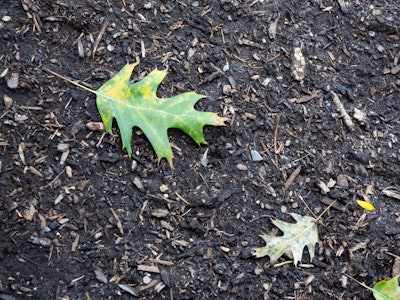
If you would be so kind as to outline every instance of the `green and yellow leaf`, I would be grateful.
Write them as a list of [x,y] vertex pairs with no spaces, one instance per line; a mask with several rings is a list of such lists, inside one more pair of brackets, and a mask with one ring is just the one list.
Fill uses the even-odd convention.
[[383,280],[376,283],[372,289],[375,299],[380,300],[400,300],[400,289],[398,281],[398,276],[388,280]]
[[297,267],[298,262],[301,260],[304,247],[307,246],[311,260],[313,259],[315,250],[315,245],[318,241],[318,230],[314,218],[307,216],[302,216],[295,213],[290,214],[296,221],[296,223],[289,223],[279,220],[272,220],[272,223],[280,229],[284,233],[283,236],[279,236],[259,235],[266,242],[266,246],[255,249],[254,255],[258,258],[268,255],[270,258],[271,262],[278,260],[286,251],[292,251],[294,263]]
[[159,163],[162,158],[166,158],[172,168],[173,154],[167,132],[170,127],[180,129],[190,136],[198,144],[206,144],[203,132],[204,125],[223,126],[227,119],[211,112],[202,112],[194,109],[195,103],[205,96],[192,92],[187,92],[168,98],[159,98],[156,94],[158,87],[166,75],[167,71],[154,70],[141,80],[133,84],[129,82],[130,77],[134,68],[139,62],[125,65],[119,72],[96,91],[92,90],[54,72],[47,70],[51,73],[58,76],[67,81],[96,94],[96,101],[98,109],[105,127],[106,132],[111,132],[114,117],[119,127],[123,147],[131,157],[132,151],[131,144],[133,127],[139,127],[149,140],[157,155]]

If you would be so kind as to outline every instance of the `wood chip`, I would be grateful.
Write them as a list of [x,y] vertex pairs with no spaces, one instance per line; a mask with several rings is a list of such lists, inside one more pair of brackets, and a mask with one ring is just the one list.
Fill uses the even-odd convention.
[[119,289],[120,288],[131,295],[136,297],[139,296],[139,293],[135,290],[129,286],[127,285],[122,284],[118,284]]
[[165,217],[169,215],[169,210],[165,209],[156,209],[151,211],[151,215],[157,218],[160,218]]
[[260,49],[264,49],[266,48],[262,45],[258,43],[252,41],[245,38],[239,39],[239,44],[243,44],[248,46],[255,47]]
[[81,235],[77,234],[71,248],[72,253],[73,252],[75,252],[77,248],[79,243],[80,236]]
[[175,264],[171,261],[162,260],[160,259],[148,258],[147,261],[150,262],[164,265],[168,266],[172,266]]
[[26,165],[26,162],[24,154],[25,147],[25,143],[23,142],[21,142],[18,147],[18,153],[22,163],[25,165]]
[[396,257],[395,256],[394,261],[392,269],[392,277],[395,277],[400,275],[400,257]]
[[103,131],[104,133],[105,129],[104,124],[101,122],[90,122],[86,124],[86,126],[89,130],[94,131]]
[[279,18],[278,18],[270,24],[268,32],[269,36],[269,37],[271,40],[275,39],[277,30],[277,26]]
[[400,200],[400,192],[391,188],[392,187],[388,187],[383,190],[382,191],[383,194],[387,196],[395,199]]
[[143,265],[138,265],[137,270],[140,271],[148,272],[153,273],[160,273],[160,270],[158,266],[154,265],[150,266],[151,265],[145,265],[141,264]]
[[38,170],[34,167],[33,166],[29,166],[29,171],[36,175],[40,177],[43,177],[43,174]]
[[113,208],[110,208],[110,210],[112,213],[117,222],[117,228],[118,228],[121,235],[124,235],[124,231],[120,220],[118,215],[116,213]]
[[398,73],[400,70],[400,65],[398,65],[394,67],[390,70],[390,73],[394,75]]
[[109,19],[106,19],[103,23],[98,35],[95,41],[92,52],[93,58],[93,60],[96,53],[98,46],[103,35],[109,23]]
[[298,98],[294,98],[287,100],[291,103],[295,103],[294,102],[299,104],[307,102],[315,98],[320,95],[320,90],[314,90],[311,95],[308,95],[302,96]]
[[335,105],[342,116],[345,124],[349,129],[353,131],[354,129],[354,124],[351,118],[345,109],[339,98],[337,94],[332,91],[331,94],[332,100]]
[[300,166],[298,166],[289,177],[287,181],[285,183],[284,188],[285,192],[293,182],[296,177],[297,177],[300,172],[302,167]]

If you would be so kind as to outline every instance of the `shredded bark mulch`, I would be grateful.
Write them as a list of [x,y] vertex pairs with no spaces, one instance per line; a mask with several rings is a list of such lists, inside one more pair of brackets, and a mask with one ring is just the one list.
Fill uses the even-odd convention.
[[[400,35],[400,9],[397,0],[377,1],[276,1],[258,0],[68,1],[2,0],[0,8],[0,299],[313,299],[372,299],[372,293],[353,280],[349,276],[372,287],[378,281],[399,275],[400,255]],[[122,148],[117,123],[112,134],[104,134],[94,96],[48,73],[47,68],[96,90],[137,55],[142,62],[134,69],[132,80],[138,81],[155,68],[168,68],[168,75],[157,92],[161,98],[192,91],[208,96],[195,104],[198,110],[215,112],[229,119],[225,127],[205,127],[206,144],[199,146],[180,130],[169,130],[169,136],[174,152],[174,170],[163,159],[159,165],[150,144],[138,127],[133,129],[132,160]],[[289,213],[316,217],[330,206],[318,222],[319,240],[312,262],[306,250],[297,268],[290,262],[292,253],[286,253],[276,262],[253,256],[254,248],[264,246],[260,233],[283,235],[272,223],[270,218],[294,222]],[[365,211],[355,200],[370,201],[375,211]]]

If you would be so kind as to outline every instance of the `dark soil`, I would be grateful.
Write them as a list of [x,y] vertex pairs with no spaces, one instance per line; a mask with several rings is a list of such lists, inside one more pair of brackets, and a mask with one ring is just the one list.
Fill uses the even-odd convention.
[[[400,66],[400,8],[397,0],[312,1],[224,0],[138,1],[4,0],[0,2],[0,97],[0,142],[0,299],[253,299],[372,299],[372,293],[343,274],[347,274],[370,286],[383,279],[398,275],[400,228]],[[208,95],[195,106],[198,110],[215,112],[230,119],[225,127],[205,127],[207,145],[199,146],[180,130],[169,130],[169,137],[174,149],[174,170],[163,159],[159,165],[150,144],[137,127],[133,129],[133,160],[122,148],[116,123],[112,135],[87,129],[86,123],[100,121],[94,96],[46,72],[46,68],[97,89],[137,55],[142,59],[132,74],[135,79],[143,77],[156,67],[168,69],[168,75],[159,89],[159,96],[168,97],[187,91]],[[318,224],[319,240],[312,262],[306,250],[298,267],[290,263],[275,268],[268,257],[254,258],[254,248],[266,245],[258,234],[280,234],[270,218],[294,222],[289,213],[313,216],[321,213],[335,200]],[[305,56],[304,80],[296,80],[291,71],[297,64],[292,58],[299,50]],[[353,125],[346,124],[333,99],[337,95]],[[362,199],[371,201],[377,210],[368,213],[355,202]],[[94,56],[92,50],[103,24],[105,29]],[[204,167],[199,161],[207,149],[208,164]],[[279,263],[291,260],[288,252],[279,259]],[[254,150],[261,156],[262,160],[253,159]]]

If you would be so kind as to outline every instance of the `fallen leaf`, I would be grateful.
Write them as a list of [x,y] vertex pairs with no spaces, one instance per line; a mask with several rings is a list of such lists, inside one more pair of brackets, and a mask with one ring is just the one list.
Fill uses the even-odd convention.
[[357,204],[363,208],[368,211],[372,211],[375,210],[374,205],[369,202],[361,200],[357,200]]
[[130,157],[132,153],[131,144],[133,127],[139,127],[149,140],[157,155],[159,163],[162,158],[167,159],[172,168],[173,155],[167,132],[169,128],[176,128],[180,129],[190,136],[198,144],[206,144],[203,133],[204,125],[223,126],[227,119],[211,112],[202,112],[194,109],[194,104],[206,96],[191,92],[183,93],[170,98],[159,98],[156,94],[158,87],[166,75],[167,71],[154,70],[141,80],[132,84],[129,80],[134,68],[139,63],[138,59],[136,63],[126,65],[119,72],[96,91],[92,90],[54,72],[47,70],[51,73],[90,92],[95,93],[97,97],[96,101],[106,132],[111,133],[113,120],[115,117],[120,131],[123,147]]
[[399,300],[400,298],[400,289],[398,281],[398,276],[388,280],[383,280],[376,283],[373,288],[372,288],[375,299],[380,300]]
[[284,233],[283,236],[277,236],[259,235],[267,244],[266,246],[255,249],[254,255],[258,258],[268,255],[271,261],[275,261],[281,257],[286,251],[291,251],[293,254],[293,258],[295,266],[301,260],[303,249],[306,245],[312,261],[313,257],[314,257],[315,245],[318,241],[318,230],[314,218],[307,216],[302,216],[293,212],[291,215],[298,223],[289,223],[279,220],[272,220],[272,223],[280,229]]

